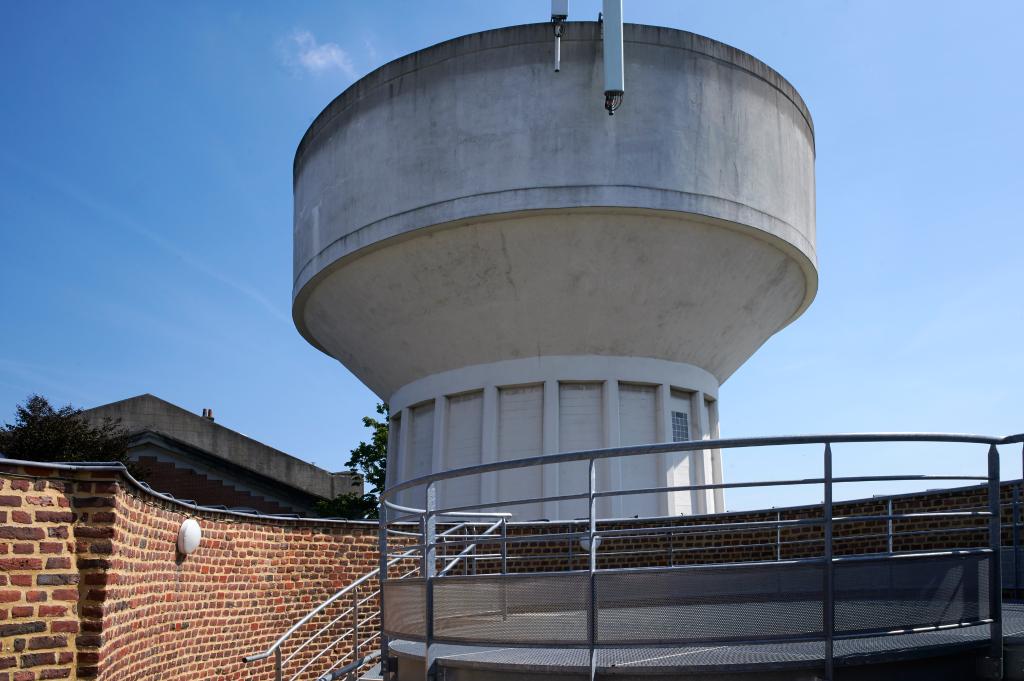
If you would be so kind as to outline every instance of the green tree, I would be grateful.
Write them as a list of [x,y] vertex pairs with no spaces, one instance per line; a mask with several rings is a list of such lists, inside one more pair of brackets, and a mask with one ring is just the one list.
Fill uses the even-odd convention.
[[131,468],[128,456],[129,433],[119,422],[106,418],[99,424],[90,424],[82,415],[82,410],[68,404],[56,410],[45,397],[33,394],[22,404],[17,405],[14,424],[5,423],[0,431],[0,452],[10,458],[46,462],[119,462]]
[[371,430],[370,442],[360,442],[350,453],[350,457],[346,465],[351,473],[359,475],[371,488],[362,494],[350,493],[341,495],[330,500],[323,500],[317,503],[315,509],[318,514],[325,517],[338,517],[354,519],[373,519],[378,517],[379,494],[383,490],[385,483],[387,456],[389,408],[386,403],[377,403],[376,412],[384,418],[379,419],[368,416],[363,417],[363,425]]

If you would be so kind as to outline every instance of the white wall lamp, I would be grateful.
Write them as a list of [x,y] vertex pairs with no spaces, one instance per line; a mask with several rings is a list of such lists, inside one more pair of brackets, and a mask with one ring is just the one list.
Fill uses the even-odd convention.
[[188,555],[194,552],[200,544],[202,537],[202,532],[199,524],[194,518],[188,518],[180,526],[177,539],[177,550],[184,555]]

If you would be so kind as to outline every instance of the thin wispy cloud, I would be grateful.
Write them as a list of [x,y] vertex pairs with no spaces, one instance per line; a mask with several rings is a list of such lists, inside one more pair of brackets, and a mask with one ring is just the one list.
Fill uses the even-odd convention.
[[336,43],[330,42],[319,43],[311,31],[296,29],[287,39],[285,49],[285,60],[289,65],[296,66],[310,73],[319,75],[333,71],[337,71],[353,79],[358,75],[350,55]]

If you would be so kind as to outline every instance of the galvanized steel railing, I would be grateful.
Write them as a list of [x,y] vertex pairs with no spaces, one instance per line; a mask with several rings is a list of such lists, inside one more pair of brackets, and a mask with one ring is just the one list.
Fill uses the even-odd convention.
[[[370,646],[381,637],[381,607],[370,610],[368,605],[383,598],[380,587],[371,590],[373,580],[378,578],[382,571],[386,574],[389,568],[400,567],[418,554],[414,547],[388,560],[381,560],[382,564],[339,590],[315,607],[291,626],[266,650],[243,658],[243,662],[250,663],[274,657],[274,681],[305,681],[311,677],[305,673],[321,659],[326,657],[328,667],[316,677],[316,681],[331,681],[353,678],[371,662],[381,656],[381,647],[374,648]],[[330,618],[316,631],[296,644],[286,655],[282,647],[300,637],[299,632],[338,601],[352,603],[338,614]],[[444,541],[450,537],[466,537],[472,528],[465,523],[459,523],[436,534],[435,541]],[[470,565],[476,545],[470,544],[446,565],[443,574],[449,574],[461,562]],[[475,537],[496,538],[492,533],[503,527],[503,519]],[[415,576],[421,568],[417,565],[411,569],[400,573],[396,579],[407,579]],[[347,643],[349,651],[331,658],[332,652]],[[394,528],[391,533],[398,535],[415,536],[420,534]],[[293,661],[302,666],[285,674],[285,668]],[[327,641],[320,647],[309,647],[326,634]],[[331,630],[344,621],[341,633]],[[308,648],[306,656],[299,655]],[[360,598],[360,588],[365,594]]]
[[[775,562],[775,566],[821,565],[820,605],[821,613],[820,636],[791,636],[748,640],[741,643],[816,640],[824,644],[823,664],[826,679],[833,679],[836,640],[938,630],[952,626],[989,625],[989,661],[994,669],[1002,666],[1002,588],[1000,570],[1000,458],[997,446],[1024,442],[1024,434],[1001,438],[957,434],[885,433],[705,440],[556,454],[479,465],[422,476],[388,488],[382,496],[379,542],[382,566],[389,560],[389,535],[396,532],[413,533],[391,527],[394,522],[418,521],[417,544],[402,547],[419,554],[422,589],[422,630],[411,637],[424,643],[426,679],[436,678],[436,643],[446,638],[435,635],[435,592],[451,575],[451,562],[438,571],[438,548],[461,543],[468,547],[457,554],[456,561],[469,559],[501,562],[497,575],[508,575],[508,545],[537,538],[507,536],[507,512],[487,511],[545,502],[580,500],[587,501],[587,530],[548,534],[549,539],[569,541],[569,552],[578,538],[586,551],[590,601],[586,642],[572,645],[590,649],[590,678],[596,675],[598,650],[609,645],[598,640],[597,580],[603,575],[638,574],[647,568],[598,569],[598,547],[602,539],[639,531],[635,528],[598,531],[597,500],[618,496],[744,488],[821,485],[824,497],[819,518],[709,524],[708,530],[718,532],[732,528],[776,527],[776,559],[781,558],[780,527],[807,525],[821,527],[822,556]],[[836,567],[857,562],[907,565],[906,560],[940,561],[961,558],[979,561],[977,575],[986,575],[988,584],[975,585],[978,600],[986,594],[987,603],[977,603],[979,616],[951,624],[909,628],[879,628],[851,633],[836,631],[836,600],[835,577]],[[822,476],[813,478],[604,490],[597,487],[597,462],[614,458],[708,450],[778,446],[783,445],[822,445]],[[900,442],[983,444],[987,449],[987,475],[903,475],[838,477],[833,474],[833,445],[841,443],[894,443]],[[986,510],[929,512],[905,514],[894,513],[890,504],[886,513],[868,516],[834,517],[833,488],[835,484],[875,482],[912,482],[981,480],[987,485],[988,505]],[[436,488],[442,481],[508,470],[572,462],[588,462],[587,492],[520,499],[505,499],[439,509]],[[930,518],[977,518],[987,523],[987,545],[963,550],[893,553],[893,524],[897,519]],[[886,522],[888,554],[867,556],[834,556],[833,524],[850,520]],[[476,555],[475,548],[484,542],[470,533],[464,540],[443,539],[438,531],[438,520],[447,518],[487,524],[489,534],[500,529],[499,554]],[[397,493],[418,488],[423,488],[423,509],[395,504]],[[382,665],[387,679],[389,659],[386,612],[382,613]],[[387,608],[388,572],[382,569],[382,602]],[[691,527],[648,528],[651,533],[698,529]],[[662,574],[711,565],[659,568]],[[506,590],[502,587],[501,618],[507,620]],[[1015,508],[1014,538],[1018,536],[1019,511]]]
[[[360,607],[380,597],[380,588],[360,599],[359,588],[378,576],[379,572],[377,568],[349,584],[318,605],[294,624],[268,648],[262,652],[242,658],[247,664],[274,657],[274,681],[284,681],[284,668],[312,643],[345,618],[350,618],[351,624],[342,633],[309,657],[301,667],[288,676],[289,681],[297,681],[316,662],[340,644],[351,638],[350,651],[335,659],[329,668],[317,678],[323,681],[332,681],[357,671],[371,660],[379,656],[379,650],[373,650],[365,655],[361,654],[365,647],[380,636],[379,626],[380,610],[376,610],[361,619]],[[300,629],[350,592],[352,604],[331,619],[287,654],[283,654],[282,648]],[[378,623],[372,635],[361,637],[360,630],[366,631],[375,619]],[[395,558],[393,564],[399,563],[404,558]]]

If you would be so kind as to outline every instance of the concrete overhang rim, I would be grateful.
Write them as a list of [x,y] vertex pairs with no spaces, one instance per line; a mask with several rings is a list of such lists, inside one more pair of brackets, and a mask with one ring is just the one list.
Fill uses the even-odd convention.
[[[447,199],[405,210],[373,221],[336,238],[307,260],[293,276],[293,308],[301,290],[337,262],[396,237],[423,229],[432,229],[533,211],[591,210],[652,211],[695,216],[721,221],[721,224],[753,229],[776,237],[795,247],[805,255],[813,267],[817,268],[816,247],[801,231],[788,222],[747,204],[713,195],[638,185],[604,184],[600,185],[570,185],[525,187],[483,192]],[[365,245],[346,248],[345,241],[355,240],[375,229],[386,231],[384,237],[366,239]],[[509,210],[490,208],[506,197],[515,198],[517,207]],[[592,194],[611,191],[619,194],[610,200]],[[741,221],[737,212],[748,212],[743,217],[753,224]],[[320,263],[320,269],[310,273],[311,267]],[[524,205],[534,200],[535,205]]]
[[[505,27],[467,34],[437,43],[402,56],[377,68],[354,82],[330,102],[313,120],[300,140],[293,158],[293,186],[297,180],[300,166],[313,141],[330,123],[363,97],[365,91],[375,89],[416,70],[442,63],[447,60],[476,52],[511,47],[519,44],[550,43],[550,23],[535,23]],[[806,123],[810,134],[812,151],[816,156],[814,123],[809,108],[796,88],[776,70],[756,57],[731,45],[700,34],[665,26],[625,23],[624,42],[656,45],[689,51],[742,70],[770,85],[791,101]],[[538,31],[536,39],[511,41],[483,46],[449,55],[442,54],[446,48],[454,48],[460,43],[504,34],[508,36],[527,31]],[[563,42],[599,40],[600,31],[598,22],[567,22]],[[677,36],[679,44],[639,39],[643,33],[656,33],[660,36]],[[732,58],[715,53],[716,48]]]
[[[740,232],[771,245],[796,262],[804,275],[805,285],[804,298],[793,313],[774,333],[782,330],[802,315],[816,297],[819,281],[815,249],[809,247],[811,255],[780,236],[760,228],[705,214],[673,210],[623,206],[577,206],[556,208],[534,208],[469,216],[406,230],[384,239],[378,240],[338,257],[307,278],[301,285],[296,282],[293,292],[292,319],[297,330],[308,343],[328,356],[340,361],[316,339],[305,324],[305,306],[316,284],[348,263],[381,248],[430,232],[456,228],[469,224],[498,221],[515,217],[549,213],[603,213],[650,214],[666,217],[686,216],[696,221],[714,225]],[[729,376],[717,377],[722,385]]]

